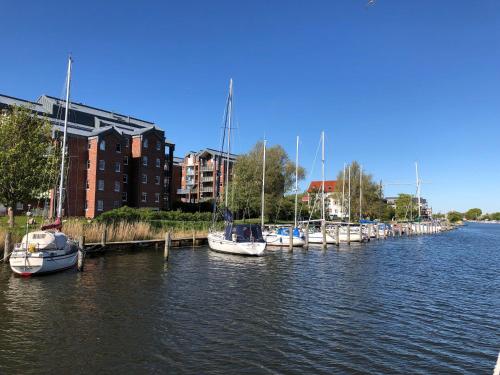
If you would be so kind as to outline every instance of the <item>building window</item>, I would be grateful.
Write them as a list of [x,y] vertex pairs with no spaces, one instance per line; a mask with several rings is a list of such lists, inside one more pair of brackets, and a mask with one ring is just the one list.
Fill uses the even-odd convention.
[[146,139],[148,138],[144,139],[143,144],[143,148],[148,148],[148,139]]
[[99,160],[99,170],[104,171],[105,169],[105,160]]
[[148,164],[148,158],[147,156],[143,156],[142,159],[143,162],[143,166],[147,166]]
[[119,208],[120,206],[120,202],[115,200],[113,203],[113,207],[115,208]]
[[115,181],[114,187],[114,191],[116,192],[120,192],[120,189],[121,185],[119,181]]
[[106,147],[106,143],[105,140],[101,140],[100,145],[100,150],[105,151]]
[[87,169],[90,169],[91,164],[90,160],[87,160]]
[[124,184],[128,183],[128,176],[127,174],[123,174],[123,183],[126,183]]
[[160,193],[155,193],[155,203],[159,203],[160,199]]
[[128,156],[124,156],[123,160],[123,164],[126,165],[128,165],[129,160]]
[[148,193],[144,192],[142,194],[142,202],[147,202],[147,194]]
[[122,201],[125,202],[127,201],[127,192],[122,192]]
[[161,143],[162,142],[158,141],[156,143],[156,150],[160,151],[161,149]]
[[121,172],[121,164],[119,162],[115,162],[115,172]]
[[97,203],[97,211],[103,211],[104,207],[103,206],[103,200],[98,200]]
[[160,176],[155,176],[155,184],[158,185],[160,184]]
[[89,140],[88,144],[88,148],[90,151],[92,144]]
[[86,181],[86,189],[88,190],[90,188],[88,178]]
[[84,209],[87,210],[88,210],[88,202],[89,201],[85,200]]
[[148,175],[144,174],[142,176],[142,182],[143,184],[147,184],[148,180],[147,176]]
[[157,158],[156,161],[156,167],[159,168],[160,168],[161,164],[161,162],[160,158]]
[[117,153],[121,153],[121,143],[117,143],[116,146],[116,151]]
[[104,191],[104,180],[100,179],[99,181],[98,179],[98,190],[103,191]]
[[127,138],[126,139],[125,147],[128,148],[129,148],[130,140],[131,139]]

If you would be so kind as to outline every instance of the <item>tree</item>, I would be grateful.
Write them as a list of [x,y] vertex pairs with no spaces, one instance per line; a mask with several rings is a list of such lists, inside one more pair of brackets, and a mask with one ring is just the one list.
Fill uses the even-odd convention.
[[482,210],[478,208],[471,208],[473,209],[469,209],[465,214],[465,218],[468,220],[477,220],[482,214]]
[[27,108],[15,106],[6,115],[0,116],[0,203],[8,207],[15,207],[16,203],[29,201],[35,199],[50,189],[54,184],[54,171],[58,169],[55,162],[57,157],[54,151],[55,145],[51,136],[51,127],[49,121],[41,118]]
[[447,219],[452,223],[454,223],[462,220],[463,216],[463,214],[456,211],[449,211],[447,215]]
[[[363,171],[361,181],[362,192],[361,199],[362,216],[365,218],[379,218],[383,216],[385,209],[385,205],[382,198],[382,190],[379,184],[374,182],[371,175]],[[358,161],[353,161],[350,165],[351,173],[350,171],[351,209],[350,216],[351,220],[355,220],[359,219],[360,196],[360,181],[361,169]],[[349,176],[348,172],[349,164],[346,168],[346,175],[344,176],[343,170],[338,173],[337,178],[337,183],[335,187],[335,193],[340,197],[339,201],[341,201],[341,197],[343,186],[345,191],[345,207],[348,207],[348,195],[347,197]]]
[[[263,143],[259,142],[247,153],[239,156],[236,161],[234,168],[233,178],[229,186],[230,205],[231,209],[240,217],[247,218],[260,216],[261,206],[262,173],[263,161]],[[280,211],[291,210],[284,198],[285,193],[292,191],[295,183],[295,165],[281,146],[276,145],[266,149],[265,197],[265,215],[272,221],[276,220]],[[303,168],[299,167],[298,176],[300,181],[304,178],[305,172]]]
[[406,194],[399,194],[399,195],[395,202],[396,206],[395,210],[396,218],[399,220],[409,220],[418,216],[418,208],[416,204],[413,204],[413,199],[412,195]]

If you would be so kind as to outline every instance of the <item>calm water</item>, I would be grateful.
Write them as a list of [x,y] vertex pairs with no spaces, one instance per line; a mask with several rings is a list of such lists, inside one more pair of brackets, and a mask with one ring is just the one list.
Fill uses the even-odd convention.
[[269,373],[382,374],[491,374],[500,348],[500,225],[475,224],[437,236],[395,239],[325,251],[317,250],[272,251],[262,258],[243,258],[212,253],[205,248],[173,250],[168,267],[164,265],[161,253],[153,250],[120,253],[89,259],[83,274],[71,271],[50,276],[28,279],[13,276],[8,267],[0,266],[0,373],[126,373],[265,374]]

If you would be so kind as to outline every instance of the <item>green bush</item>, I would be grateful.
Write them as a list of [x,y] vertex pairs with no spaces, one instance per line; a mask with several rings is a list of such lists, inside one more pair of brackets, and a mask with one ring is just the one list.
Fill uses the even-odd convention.
[[191,213],[187,212],[183,212],[179,210],[175,211],[156,211],[152,209],[144,208],[132,208],[125,206],[109,211],[102,214],[94,220],[101,223],[111,223],[124,221],[129,222],[146,221],[144,222],[167,221],[175,222],[179,221],[200,222],[210,222],[212,217],[210,212],[197,212]]

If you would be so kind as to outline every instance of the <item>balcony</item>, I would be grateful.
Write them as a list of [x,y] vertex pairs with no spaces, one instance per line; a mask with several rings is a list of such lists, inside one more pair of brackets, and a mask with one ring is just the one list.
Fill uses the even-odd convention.
[[202,187],[201,190],[201,192],[206,193],[204,192],[208,192],[212,193],[213,191],[213,187],[211,186],[205,186],[207,187]]
[[209,165],[205,166],[201,166],[201,168],[200,168],[202,172],[212,172],[213,170],[213,166]]
[[201,180],[201,182],[213,182],[213,176],[205,176],[207,177],[202,177]]
[[188,195],[189,193],[189,189],[177,189],[177,194],[180,195]]
[[190,169],[186,169],[186,175],[189,176],[193,176],[195,175],[194,170],[195,169],[188,168]]

